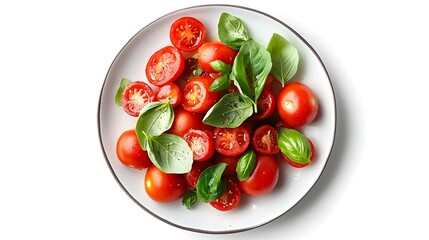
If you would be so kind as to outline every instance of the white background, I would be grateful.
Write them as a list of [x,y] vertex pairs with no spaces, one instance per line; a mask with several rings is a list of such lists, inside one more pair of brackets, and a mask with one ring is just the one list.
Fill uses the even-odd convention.
[[[416,1],[313,1],[248,1],[230,0],[225,2],[205,1],[156,1],[150,6],[141,1],[106,1],[98,3],[87,1],[10,1],[0,3],[0,101],[2,111],[0,121],[0,239],[116,239],[144,239],[153,233],[162,239],[341,239],[391,238],[429,239],[427,227],[429,208],[428,186],[429,180],[428,137],[428,97],[429,41],[427,23],[429,19],[426,7]],[[209,235],[190,232],[173,227],[151,216],[134,203],[117,184],[106,163],[99,142],[97,124],[97,110],[100,91],[109,66],[123,45],[140,29],[159,17],[177,9],[207,3],[225,3],[245,6],[263,11],[283,21],[300,33],[316,50],[324,62],[331,77],[337,99],[338,119],[336,141],[326,169],[314,188],[297,206],[280,218],[262,227],[242,233],[223,235]]]

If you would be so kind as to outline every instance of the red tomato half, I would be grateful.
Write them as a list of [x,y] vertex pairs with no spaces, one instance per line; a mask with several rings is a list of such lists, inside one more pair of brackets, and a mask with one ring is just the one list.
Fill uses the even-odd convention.
[[273,155],[279,152],[278,143],[278,135],[277,130],[273,127],[269,125],[266,124],[259,127],[256,130],[253,134],[252,139],[252,145],[255,151],[259,152],[260,153]]
[[308,124],[314,120],[317,114],[318,110],[318,101],[315,95],[311,89],[306,85],[302,83],[298,82],[291,82],[293,83],[286,84],[284,88],[280,91],[278,99],[278,111],[281,118],[286,124],[291,126],[295,128]]
[[137,117],[139,116],[140,112],[146,104],[152,102],[154,98],[154,94],[152,89],[149,85],[145,83],[140,81],[136,81],[128,85],[124,90],[122,94],[122,106],[126,113],[132,116]]
[[247,128],[242,125],[236,128],[216,128],[214,132],[215,142],[215,149],[221,154],[227,156],[236,156],[240,155],[245,152],[250,143],[250,134]]
[[239,204],[241,196],[240,189],[238,185],[234,180],[228,179],[227,186],[225,191],[223,195],[219,198],[212,202],[210,202],[211,206],[221,211],[226,211],[230,210],[234,208]]
[[159,88],[155,98],[159,101],[169,101],[173,108],[174,107],[178,106],[181,102],[183,93],[181,89],[177,84],[173,83],[168,83],[164,85],[163,85]]
[[194,161],[192,165],[192,168],[190,172],[184,174],[184,175],[186,182],[190,188],[195,189],[196,189],[196,184],[201,173],[207,168],[213,165],[214,164],[210,161],[204,161],[200,162],[198,161]]
[[203,124],[202,121],[203,117],[201,114],[190,112],[186,110],[181,107],[177,107],[179,108],[175,108],[174,113],[175,114],[173,123],[171,127],[168,131],[170,133],[175,134],[181,137],[190,129],[196,129],[200,130],[201,129]]
[[139,143],[135,130],[131,129],[126,131],[122,133],[117,142],[116,146],[116,150],[117,156],[121,163],[129,167],[138,169],[142,169],[147,168],[153,164],[149,158],[149,157],[147,152],[142,149]]
[[264,88],[258,100],[257,101],[257,112],[254,116],[255,120],[262,120],[267,118],[271,116],[274,112],[276,108],[276,101],[274,92],[268,88]]
[[184,134],[183,139],[187,142],[193,153],[193,160],[198,161],[205,161],[211,158],[214,154],[214,146],[213,139],[210,134],[210,136],[205,132],[201,130],[190,129]]
[[279,173],[279,167],[278,163],[276,159],[273,155],[257,154],[256,157],[256,164],[255,168],[249,178],[243,181],[240,181],[239,184],[243,192],[251,196],[257,196],[266,194],[272,191],[276,185],[278,181]]
[[165,173],[159,169],[155,165],[151,165],[146,172],[144,183],[146,191],[149,197],[155,201],[160,202],[172,202],[182,198],[185,193],[187,189],[187,185],[183,175],[177,174],[169,174]]
[[217,41],[210,42],[206,42],[199,48],[198,53],[198,61],[199,65],[204,72],[211,73],[217,72],[210,66],[210,62],[217,60],[220,60],[227,64],[232,65],[236,56],[238,51],[233,49],[221,42]]
[[203,113],[207,112],[220,98],[221,96],[220,92],[210,92],[209,89],[214,80],[210,77],[206,76],[204,77],[196,77],[191,79],[185,86],[183,92],[184,96],[183,97],[182,104],[185,109],[192,112]]
[[166,46],[153,54],[150,58],[146,66],[146,75],[150,83],[159,86],[175,80],[180,76],[184,69],[185,64],[183,55],[177,48],[170,46]]
[[197,50],[205,41],[206,31],[205,27],[202,22],[192,17],[182,17],[175,21],[172,25],[170,29],[170,39],[173,45],[177,48],[183,51],[188,52],[192,52]]
[[[281,154],[283,158],[287,163],[293,167],[297,168],[301,168],[305,167],[309,165],[309,163],[303,164],[297,163],[289,159],[286,155],[282,154]],[[312,154],[310,157],[310,161],[313,162],[315,154],[314,146],[312,142],[307,138],[310,144],[310,146]]]

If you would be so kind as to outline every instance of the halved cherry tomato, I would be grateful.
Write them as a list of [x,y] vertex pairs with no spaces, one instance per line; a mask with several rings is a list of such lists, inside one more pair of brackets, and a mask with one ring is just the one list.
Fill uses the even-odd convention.
[[215,164],[222,163],[226,163],[227,165],[224,171],[222,176],[231,177],[236,177],[237,175],[236,169],[238,161],[240,157],[241,156],[227,156],[217,153],[215,156]]
[[214,201],[210,202],[211,206],[221,211],[226,211],[230,210],[234,208],[239,204],[241,196],[240,189],[238,185],[234,180],[230,179],[228,179],[226,190],[222,196]]
[[167,83],[176,80],[180,76],[184,69],[185,64],[183,55],[178,49],[172,46],[166,46],[153,54],[150,58],[146,66],[146,75],[149,82],[157,86],[160,86]]
[[[297,163],[289,159],[286,155],[282,154],[281,154],[284,159],[287,163],[293,167],[297,168],[301,168],[305,167],[309,165],[309,163],[303,164]],[[310,146],[312,154],[310,157],[310,161],[313,162],[315,154],[314,146],[311,140],[307,138],[310,144]]]
[[306,85],[302,83],[298,82],[293,82],[285,85],[285,87],[280,91],[278,99],[278,105],[277,109],[281,118],[286,124],[291,126],[295,128],[308,124],[314,120],[317,114],[318,110],[318,101],[313,91]]
[[141,81],[136,81],[128,85],[124,90],[122,94],[122,106],[126,113],[132,116],[138,117],[141,111],[145,105],[153,101],[154,95],[152,88],[147,84]]
[[172,202],[182,198],[185,193],[187,189],[187,185],[183,175],[181,174],[168,174],[158,169],[154,164],[146,171],[144,183],[145,189],[149,197],[155,201],[160,202]]
[[191,17],[183,17],[176,20],[172,25],[170,29],[170,39],[173,45],[177,48],[183,51],[187,52],[191,52],[195,51],[204,43],[206,35],[206,30],[204,24],[195,18]]
[[212,161],[206,161],[198,162],[200,161],[196,161],[194,162],[193,162],[191,171],[187,173],[184,174],[185,179],[188,186],[192,189],[196,189],[196,184],[201,173],[207,168],[213,165]]
[[278,181],[279,175],[279,167],[278,163],[276,159],[273,155],[268,155],[256,153],[256,164],[255,168],[249,178],[243,181],[238,182],[242,191],[248,195],[253,196],[257,196],[266,194],[272,191],[276,185]]
[[201,129],[203,124],[202,121],[203,117],[201,114],[190,112],[181,107],[178,107],[174,109],[174,114],[175,114],[172,126],[171,127],[168,131],[170,133],[177,135],[181,137],[190,129],[196,129],[200,130]]
[[214,134],[215,140],[215,149],[221,154],[227,156],[237,156],[245,152],[250,143],[250,134],[247,128],[242,125],[236,128],[215,128]]
[[210,77],[205,77],[199,76],[201,77],[196,77],[191,79],[185,86],[183,92],[184,96],[182,102],[183,108],[187,110],[192,112],[203,113],[207,112],[220,98],[221,96],[220,92],[210,92],[209,89],[214,80]]
[[138,169],[142,169],[147,168],[152,165],[152,163],[149,157],[147,152],[142,149],[138,140],[135,130],[131,129],[126,131],[122,133],[117,142],[116,147],[116,152],[117,156],[121,163],[129,167]]
[[221,42],[217,41],[213,41],[211,42],[207,42],[202,45],[198,50],[198,62],[201,68],[204,72],[211,73],[217,72],[211,67],[210,62],[217,60],[220,60],[227,64],[232,65],[236,56],[238,51],[233,49]]
[[278,143],[278,137],[277,130],[273,127],[269,125],[265,124],[257,128],[252,137],[252,145],[255,151],[256,151],[260,153],[273,155],[279,152]]
[[256,120],[261,120],[265,119],[269,117],[273,114],[276,109],[276,101],[274,92],[268,88],[264,88],[258,100],[257,101],[257,112],[254,116],[255,121]]
[[159,88],[155,98],[159,101],[170,101],[170,103],[173,107],[177,107],[181,103],[183,95],[181,88],[176,84],[174,83],[168,83],[164,85],[163,85]]
[[193,153],[193,160],[198,161],[205,161],[211,158],[214,154],[214,148],[213,137],[210,136],[205,132],[201,130],[190,129],[184,134],[183,138],[188,144],[191,149]]

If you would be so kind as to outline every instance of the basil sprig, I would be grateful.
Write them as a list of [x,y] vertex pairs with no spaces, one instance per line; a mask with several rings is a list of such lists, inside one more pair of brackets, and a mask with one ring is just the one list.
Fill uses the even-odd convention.
[[149,157],[153,164],[166,173],[173,173],[180,174],[189,172],[191,169],[193,161],[193,153],[186,141],[177,135],[163,133],[171,127],[174,119],[174,112],[170,102],[154,102],[146,105],[142,110],[136,124],[135,130],[141,147],[148,152]]
[[307,164],[311,162],[310,159],[312,153],[309,141],[305,136],[296,130],[292,129],[283,128],[279,128],[278,133],[278,145],[282,153],[288,157],[292,161],[301,164]]
[[256,163],[256,155],[254,151],[252,150],[248,150],[239,158],[236,169],[237,174],[239,181],[243,181],[249,178],[253,171],[255,167]]
[[122,96],[123,92],[128,85],[132,83],[132,81],[126,78],[122,78],[120,84],[120,85],[117,90],[115,97],[115,102],[120,108],[122,105]]
[[297,49],[284,38],[278,34],[274,33],[269,42],[266,50],[270,53],[273,65],[271,70],[271,74],[280,82],[281,82],[282,86],[296,74],[298,67],[299,59],[299,55]]
[[249,39],[248,32],[242,21],[238,18],[227,13],[222,13],[218,23],[218,35],[220,40],[224,43],[230,47],[234,49],[239,49],[243,43]]
[[231,82],[229,75],[231,71],[231,65],[227,64],[220,60],[217,60],[210,62],[211,67],[216,71],[223,74],[214,80],[209,89],[209,91],[213,92],[222,91],[226,89],[230,86]]

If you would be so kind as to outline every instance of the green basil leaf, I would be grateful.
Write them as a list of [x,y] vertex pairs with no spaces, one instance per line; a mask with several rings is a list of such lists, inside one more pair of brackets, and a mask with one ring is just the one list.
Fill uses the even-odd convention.
[[147,143],[148,147],[147,149],[149,157],[153,164],[161,170],[166,173],[171,173],[180,174],[189,172],[191,169],[193,161],[193,153],[185,140],[177,135],[165,133],[155,137],[149,137]]
[[210,66],[217,72],[219,72],[225,75],[228,75],[231,71],[231,66],[228,64],[227,64],[220,60],[217,60],[210,62]]
[[169,102],[154,102],[146,104],[142,110],[136,124],[135,130],[141,146],[145,151],[147,148],[147,142],[146,135],[153,137],[160,135],[170,128],[173,122],[174,118],[174,110]]
[[210,92],[215,92],[222,91],[226,89],[230,86],[231,82],[231,81],[227,76],[221,75],[223,76],[220,76],[216,79],[214,80],[209,89]]
[[198,201],[207,203],[213,201],[222,196],[226,188],[226,181],[221,180],[222,175],[226,167],[226,163],[219,163],[219,164],[209,167],[203,171],[198,179],[196,186],[197,198]]
[[296,130],[292,129],[283,128],[279,128],[278,135],[278,145],[282,153],[288,157],[292,161],[301,164],[306,164],[311,162],[310,158],[312,154],[310,145],[308,139],[302,134]]
[[234,49],[239,49],[242,44],[249,39],[248,32],[242,21],[238,18],[227,13],[222,13],[218,23],[218,35],[220,40],[224,43],[230,47]]
[[238,93],[230,93],[225,95],[213,106],[208,111],[204,117],[203,120],[204,123],[215,127],[223,127],[234,128],[239,126],[249,117],[253,114],[252,101],[247,97]]
[[299,60],[299,55],[297,49],[284,38],[278,34],[274,33],[269,42],[267,47],[267,51],[271,54],[271,58],[273,66],[272,65],[271,73],[277,80],[281,82],[282,86],[296,74],[298,68]]
[[190,190],[186,192],[182,199],[182,205],[186,207],[188,210],[192,210],[191,209],[192,204],[196,202],[197,198],[197,194],[196,191],[192,190]]
[[128,79],[124,78],[122,78],[119,88],[117,90],[115,97],[115,102],[119,107],[122,106],[122,95],[124,90],[132,81]]
[[245,95],[251,99],[254,105],[255,113],[257,110],[256,103],[262,91],[267,77],[270,72],[272,66],[270,54],[264,47],[253,40],[249,38],[241,47],[234,61],[230,77],[236,83],[234,83],[239,89],[240,93]]
[[238,162],[237,165],[236,170],[239,181],[243,181],[249,178],[253,171],[255,167],[256,163],[256,155],[254,151],[252,150],[248,150],[240,157]]

